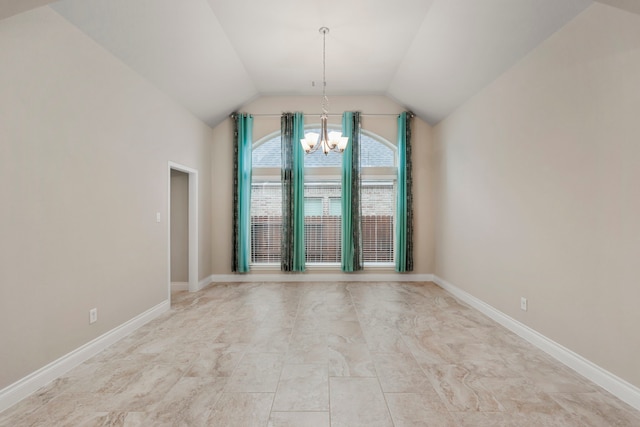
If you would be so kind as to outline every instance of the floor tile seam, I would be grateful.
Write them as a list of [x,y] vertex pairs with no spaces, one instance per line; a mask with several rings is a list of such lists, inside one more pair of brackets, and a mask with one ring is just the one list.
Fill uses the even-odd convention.
[[[405,339],[403,333],[396,328],[396,329],[401,340],[409,351],[409,354],[415,363],[416,365],[425,377],[425,378],[429,379],[429,375],[424,371],[421,365]],[[428,383],[431,383],[430,379]],[[433,383],[432,386],[433,388]]]
[[[186,377],[188,379],[187,375],[190,371],[193,366],[196,362],[196,361],[200,359],[201,355],[202,354],[198,351],[195,352],[199,355],[192,360],[184,370],[180,369],[175,361],[171,362],[159,362],[154,364],[159,365],[167,365],[176,369],[181,372],[181,374],[177,381],[168,389],[167,393],[179,382]],[[160,357],[161,353],[156,353],[156,357]],[[128,382],[121,390],[130,384]],[[143,352],[138,354],[144,354]]]
[[[356,318],[358,319],[358,324],[361,330],[365,339],[365,345],[369,346],[366,343],[366,338],[364,336],[364,332],[362,328],[362,324],[360,315],[352,294],[350,290],[348,285],[345,285],[345,289],[349,296],[352,305],[356,314]],[[328,380],[329,384],[329,418],[330,426],[332,425],[331,388],[331,378],[343,378],[341,377],[333,377],[329,376]],[[382,390],[376,371],[376,375],[375,377],[377,381],[381,391]],[[387,410],[389,414],[390,419],[392,419],[386,399],[385,403],[387,406]],[[371,361],[374,366],[375,371],[375,364]],[[372,376],[367,378],[373,378]]]
[[[179,382],[184,378],[185,378],[186,374],[189,370],[193,364],[193,362],[192,362],[189,367],[189,368],[183,371],[181,371],[181,374],[179,378],[167,389],[165,393],[162,394],[161,398],[157,399],[156,404],[164,399],[174,387],[176,387]],[[180,370],[180,369],[176,367],[176,369]]]
[[226,379],[224,386],[219,394],[219,395],[215,401],[211,406],[211,412],[212,412],[224,394],[234,393],[227,390],[229,386],[230,380],[236,372],[240,366],[245,357],[248,352],[248,346],[242,352],[241,351],[242,355],[238,361],[230,374],[226,377],[221,377]]
[[317,363],[319,362],[313,363],[286,363],[285,361],[284,366],[319,366],[328,367],[328,363]]
[[[253,394],[268,394],[275,395],[275,392],[271,391],[229,391],[224,393],[224,394],[231,395]],[[280,411],[275,411],[278,412]]]
[[[445,408],[442,410],[436,410],[430,409],[425,411],[426,413],[445,414],[449,414],[451,415],[454,411],[449,410],[443,402],[442,408]],[[422,393],[406,392],[384,392],[385,396],[388,395],[396,395],[409,394],[413,394],[422,395]]]
[[377,378],[377,375],[331,375],[330,373],[329,378],[329,379],[334,378],[346,378],[344,379],[351,378],[357,379],[372,378]]
[[[393,426],[395,426],[395,422],[392,415],[388,401],[383,389],[380,379],[378,369],[375,362],[372,357],[373,368],[376,374],[375,378],[377,382],[385,404],[387,411],[388,416]],[[348,288],[346,289],[349,294],[350,300],[356,314],[360,328],[363,333],[363,337],[365,337],[365,341],[367,341],[366,337],[364,336],[364,332],[362,328],[362,324],[361,317],[359,311],[356,307],[351,291]],[[368,348],[368,342],[367,345]]]
[[271,418],[271,414],[274,412],[273,409],[275,402],[275,398],[277,394],[282,379],[282,375],[289,351],[291,342],[298,318],[300,310],[301,300],[302,302],[302,296],[299,296],[296,311],[296,313],[291,330],[289,333],[289,338],[287,347],[287,351],[284,355],[277,382],[270,408],[269,413],[269,419]]
[[350,300],[357,318],[359,328],[363,338],[368,349],[368,344],[366,336],[364,333],[361,314],[354,300],[353,295],[349,289],[346,285],[345,289],[349,295]]
[[466,411],[456,410],[451,410],[447,412],[452,415],[467,415],[473,413],[489,414],[504,415],[532,415],[530,414],[553,416],[574,415],[576,414],[550,414],[542,412],[528,411],[524,412],[516,411],[492,411],[470,410]]
[[[333,425],[332,424],[332,413],[331,408],[332,410],[331,401],[331,377],[329,376],[327,380],[328,388],[328,410],[329,422],[329,426]],[[329,371],[327,368],[327,372]]]

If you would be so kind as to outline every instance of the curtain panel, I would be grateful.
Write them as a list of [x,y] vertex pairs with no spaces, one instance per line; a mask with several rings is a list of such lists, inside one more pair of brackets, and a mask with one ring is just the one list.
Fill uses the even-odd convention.
[[304,118],[302,113],[283,113],[281,117],[281,146],[282,164],[281,175],[282,197],[282,222],[281,245],[281,270],[287,272],[300,272],[305,271],[305,246],[304,223],[304,152],[300,142],[304,137]]
[[357,112],[344,112],[342,122],[343,135],[349,138],[348,144],[342,156],[342,186],[341,209],[342,218],[341,227],[341,269],[345,272],[361,271],[363,267],[361,224],[361,165],[360,158],[361,114]]
[[413,214],[412,181],[411,138],[411,122],[414,114],[408,112],[402,112],[398,118],[398,172],[396,214],[396,272],[409,272],[413,271]]
[[249,271],[250,267],[251,229],[251,192],[252,170],[252,144],[253,116],[246,114],[233,114],[234,124],[234,176],[233,183],[234,187],[233,218],[233,247],[232,272],[244,273]]

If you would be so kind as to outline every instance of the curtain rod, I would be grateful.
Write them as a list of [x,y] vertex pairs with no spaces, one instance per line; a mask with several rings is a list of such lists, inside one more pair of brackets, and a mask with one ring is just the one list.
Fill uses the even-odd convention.
[[[364,117],[369,116],[381,116],[398,117],[401,113],[361,113],[360,115]],[[282,113],[278,114],[272,113],[245,113],[251,115],[255,117],[281,117]],[[326,116],[333,117],[342,117],[342,114],[336,113],[330,113]],[[321,116],[321,113],[310,113],[308,114],[303,114],[306,116]],[[414,116],[412,113],[408,113],[413,117]]]

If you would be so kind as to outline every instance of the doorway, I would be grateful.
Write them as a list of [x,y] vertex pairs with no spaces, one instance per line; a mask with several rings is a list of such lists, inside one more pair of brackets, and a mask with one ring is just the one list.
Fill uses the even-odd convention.
[[188,271],[188,227],[189,223],[188,218],[188,201],[189,197],[188,190],[189,174],[173,169],[171,169],[170,174],[170,268],[171,291],[188,290],[188,284],[189,280]]
[[168,281],[169,300],[171,300],[171,291],[186,290],[193,292],[199,290],[198,269],[198,191],[197,187],[198,177],[197,170],[169,161],[168,170]]

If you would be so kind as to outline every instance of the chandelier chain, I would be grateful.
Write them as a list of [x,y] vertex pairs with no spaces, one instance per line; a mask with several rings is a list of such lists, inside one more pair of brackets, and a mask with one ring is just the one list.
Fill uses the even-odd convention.
[[322,110],[324,114],[328,113],[328,99],[326,95],[326,35],[329,30],[324,26],[321,30],[323,37],[323,93]]
[[320,148],[325,155],[328,155],[330,151],[344,152],[348,142],[348,137],[342,137],[341,132],[328,132],[328,98],[326,94],[326,35],[330,29],[326,27],[320,27],[319,32],[323,35],[322,78],[322,113],[320,119],[320,134],[313,132],[308,133],[300,141],[304,150],[307,154],[315,152]]

